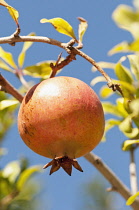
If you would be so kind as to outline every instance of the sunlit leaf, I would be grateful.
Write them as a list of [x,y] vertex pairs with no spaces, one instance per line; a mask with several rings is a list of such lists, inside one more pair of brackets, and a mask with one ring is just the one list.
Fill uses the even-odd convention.
[[116,100],[117,108],[123,117],[125,118],[129,115],[126,109],[125,108],[125,99],[123,98],[119,98]]
[[17,10],[8,4],[3,0],[0,0],[0,5],[5,6],[8,10],[12,18],[13,18],[17,25],[18,25],[18,22],[19,14]]
[[139,80],[139,55],[134,55],[136,54],[132,55],[129,55],[127,56],[130,62],[130,65],[132,73],[134,74],[137,80]]
[[100,82],[106,82],[106,79],[102,76],[97,76],[99,77],[95,77],[91,82],[91,86],[93,86]]
[[8,52],[4,51],[2,47],[0,47],[0,58],[1,58],[9,65],[15,69],[17,68],[17,67],[14,61],[12,54]]
[[115,71],[116,75],[120,81],[124,81],[130,83],[130,85],[133,81],[133,78],[131,73],[129,69],[124,66],[120,63],[120,62],[116,64],[115,67]]
[[[102,62],[97,62],[97,63],[100,67],[104,69],[105,68],[110,69],[114,69],[115,65],[115,63],[106,62],[100,61]],[[92,70],[93,72],[98,70],[93,66],[92,65]]]
[[21,169],[20,168],[20,163],[17,161],[13,161],[9,163],[8,163],[4,169],[3,169],[2,173],[3,177],[8,178],[11,183],[14,183],[15,182],[17,178],[20,173]]
[[139,133],[139,129],[137,128],[133,128],[132,123],[131,117],[130,116],[126,118],[121,122],[121,125],[120,123],[119,128],[125,135],[126,136],[129,138],[132,138],[130,139],[138,137]]
[[129,197],[126,203],[126,205],[130,205],[134,202],[137,197],[138,195],[139,197],[139,192],[137,192],[137,193]]
[[[21,69],[22,67],[23,66],[26,54],[26,51],[32,46],[33,42],[24,42],[22,50],[20,54],[19,55],[18,60],[18,64]],[[27,36],[35,36],[35,33],[31,33]]]
[[0,68],[6,70],[10,72],[13,72],[13,69],[8,66],[3,60],[0,60]]
[[118,117],[122,117],[122,116],[117,107],[117,106],[109,102],[104,102],[102,103],[104,111],[106,114],[111,114]]
[[0,103],[0,110],[2,110],[8,107],[19,104],[19,101],[15,100],[12,100],[8,99],[6,100],[2,100]]
[[68,22],[63,19],[58,17],[58,18],[49,19],[45,19],[45,18],[40,20],[41,23],[47,23],[47,22],[51,23],[58,32],[69,36],[76,40],[76,42],[78,42],[75,36],[74,31],[72,27]]
[[78,19],[80,22],[78,30],[78,34],[79,40],[82,44],[83,37],[87,29],[88,25],[87,21],[84,19],[80,17],[78,17]]
[[114,92],[113,93],[112,89],[107,86],[103,86],[100,90],[100,96],[103,98],[107,98],[113,94]]
[[134,99],[136,100],[131,101],[129,105],[132,112],[133,112],[133,116],[135,117],[139,117],[139,99]]
[[[33,77],[41,78],[45,79],[49,78],[52,71],[51,66],[50,68],[50,63],[55,63],[55,61],[46,61],[38,63],[37,64],[33,66],[29,66],[24,69],[23,70],[23,71],[25,75],[29,75]],[[61,71],[59,69],[59,71],[57,73]]]
[[124,141],[124,142],[122,146],[122,150],[124,151],[128,151],[129,150],[131,145],[135,144],[139,144],[139,140],[128,140]]
[[133,3],[135,7],[139,10],[139,1],[137,0],[133,0]]
[[139,23],[138,25],[139,19],[139,12],[134,10],[130,7],[126,5],[119,5],[113,13],[113,18],[117,25],[122,28],[126,30],[130,31],[130,32],[134,37],[135,39],[139,38]]
[[23,171],[19,178],[17,182],[17,187],[20,191],[22,188],[25,184],[35,173],[40,172],[41,172],[41,167],[39,166],[33,166],[31,167],[30,167]]
[[111,119],[106,120],[105,125],[105,131],[104,138],[106,134],[106,133],[115,126],[119,126],[119,125],[121,122],[121,120],[113,119],[109,118]]

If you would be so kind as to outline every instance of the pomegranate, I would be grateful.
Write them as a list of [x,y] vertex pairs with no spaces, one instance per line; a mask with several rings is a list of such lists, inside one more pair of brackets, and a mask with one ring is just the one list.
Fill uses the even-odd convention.
[[80,171],[83,171],[75,158],[78,158],[86,154],[96,147],[96,146],[100,141],[102,137],[104,130],[104,115],[101,103],[98,97],[94,91],[86,84],[82,81],[78,79],[70,77],[59,76],[45,80],[38,84],[37,84],[30,89],[25,96],[20,107],[18,117],[18,127],[20,135],[23,140],[27,146],[35,152],[43,156],[53,159],[50,163],[47,164],[43,167],[45,168],[51,165],[50,175],[61,167],[70,175],[72,171],[72,166],[73,166]]

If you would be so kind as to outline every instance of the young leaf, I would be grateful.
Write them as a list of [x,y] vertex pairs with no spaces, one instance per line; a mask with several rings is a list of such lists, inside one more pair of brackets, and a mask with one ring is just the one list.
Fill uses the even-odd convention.
[[138,79],[139,81],[139,55],[129,55],[126,57],[128,57],[130,64],[132,73],[135,75],[137,81]]
[[[55,63],[55,61],[45,61],[43,62],[37,63],[37,64],[33,66],[29,66],[24,69],[23,70],[23,71],[25,75],[29,75],[33,77],[46,79],[49,78],[52,71],[51,66],[50,68],[50,63]],[[59,69],[58,73],[60,71]]]
[[135,11],[130,7],[126,5],[121,5],[116,8],[116,9],[113,13],[113,18],[117,25],[122,28],[129,31],[134,37],[135,39],[139,38],[139,27],[138,23],[139,19],[139,15],[138,11]]
[[131,205],[135,200],[138,195],[139,197],[139,192],[137,192],[137,193],[129,197],[126,203],[126,205]]
[[30,167],[23,171],[20,176],[17,182],[17,187],[19,190],[23,190],[22,189],[25,184],[29,179],[31,176],[38,172],[41,172],[41,167],[39,166],[34,166]]
[[8,10],[12,18],[13,18],[17,25],[19,25],[18,22],[19,14],[17,10],[8,4],[3,0],[0,0],[0,5],[5,6]]
[[51,23],[58,32],[64,34],[73,38],[73,40],[74,38],[76,42],[78,42],[75,36],[74,31],[72,27],[68,22],[61,18],[45,19],[46,18],[40,20],[41,23],[47,23],[47,22]]
[[99,82],[106,82],[106,79],[102,76],[97,76],[99,77],[95,77],[91,82],[91,86],[93,86],[97,84]]
[[0,60],[0,68],[6,70],[10,72],[13,72],[13,69],[8,66],[3,60]]
[[4,51],[2,47],[0,47],[0,58],[1,58],[9,65],[13,68],[16,69],[17,67],[14,61],[12,54],[8,52]]
[[132,75],[130,71],[119,62],[115,65],[115,71],[116,75],[120,81],[124,81],[130,83],[130,84],[134,81]]
[[131,145],[135,144],[139,144],[139,140],[128,140],[124,141],[124,142],[122,146],[122,150],[124,151],[128,151],[129,150]]
[[[33,43],[34,42],[24,42],[22,50],[18,57],[18,64],[21,69],[23,66],[26,54],[26,51],[30,48]],[[27,35],[29,36],[35,36],[35,33],[31,33],[29,34]]]
[[103,98],[107,98],[113,94],[114,92],[113,93],[112,89],[105,85],[106,86],[103,86],[100,90],[100,96]]
[[8,99],[10,100],[6,99],[8,100],[2,100],[0,103],[0,109],[1,111],[6,108],[11,106],[16,105],[20,102],[16,100],[12,100]]
[[88,25],[87,21],[84,19],[80,17],[78,17],[78,19],[80,22],[78,30],[78,34],[79,40],[82,44],[83,37],[87,29]]
[[9,163],[8,163],[4,169],[3,169],[2,173],[3,177],[8,178],[11,183],[13,183],[17,180],[16,179],[20,173],[21,169],[20,170],[20,165],[18,161],[13,161]]
[[114,115],[118,117],[122,117],[122,116],[117,107],[117,106],[109,102],[104,102],[102,103],[104,111],[106,114],[110,114]]

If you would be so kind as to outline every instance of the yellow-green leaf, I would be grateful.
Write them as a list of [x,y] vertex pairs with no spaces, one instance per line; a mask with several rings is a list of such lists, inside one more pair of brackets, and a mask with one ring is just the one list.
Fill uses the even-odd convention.
[[102,98],[106,98],[110,96],[115,92],[111,91],[113,90],[107,86],[103,86],[100,90],[100,95]]
[[97,84],[99,82],[106,82],[106,79],[102,76],[97,76],[99,77],[95,77],[91,82],[91,86],[93,86]]
[[2,100],[0,103],[0,110],[2,110],[10,106],[16,105],[20,102],[16,100],[12,100],[8,99],[10,100],[6,99],[8,100]]
[[[26,54],[26,51],[30,48],[33,43],[34,42],[24,42],[22,50],[20,54],[19,55],[18,60],[18,64],[21,69],[22,67],[23,66]],[[29,34],[27,35],[29,36],[35,36],[35,33],[31,33]]]
[[137,193],[129,197],[126,203],[126,205],[131,205],[135,200],[138,195],[139,197],[139,192],[137,192]]
[[134,55],[129,55],[127,56],[130,62],[131,70],[132,72],[135,76],[138,81],[139,79],[139,55],[132,54]]
[[3,169],[2,173],[3,177],[8,178],[11,183],[14,183],[17,177],[20,173],[21,170],[20,165],[18,161],[13,161],[9,163],[8,163],[4,169]]
[[19,14],[17,10],[8,4],[3,0],[0,0],[0,5],[5,6],[8,10],[12,18],[13,18],[17,25],[18,25],[18,22]]
[[78,30],[78,34],[79,40],[82,44],[83,37],[87,29],[88,25],[87,21],[84,19],[80,17],[78,17],[78,19],[80,22]]
[[[33,77],[46,79],[50,77],[52,70],[50,66],[50,63],[54,63],[53,64],[57,61],[43,61],[45,62],[40,62],[35,65],[26,67],[27,68],[23,69],[24,74],[29,75]],[[61,71],[59,70],[57,73],[58,73]]]
[[69,36],[76,40],[76,42],[78,42],[75,36],[74,31],[72,27],[67,21],[63,19],[58,17],[58,18],[49,19],[45,19],[45,18],[40,20],[41,23],[47,23],[47,22],[52,24],[54,27],[58,32]]
[[[116,64],[114,63],[106,62],[100,61],[102,62],[97,62],[97,63],[101,68],[114,69],[114,68]],[[92,70],[93,72],[98,70],[93,66],[92,65]]]
[[122,28],[126,30],[130,31],[130,32],[134,37],[135,39],[139,38],[139,23],[138,25],[139,19],[139,12],[126,5],[121,5],[116,8],[116,9],[113,13],[113,18],[117,25]]
[[28,168],[22,172],[22,173],[19,178],[17,182],[17,186],[18,190],[22,190],[22,189],[27,181],[28,181],[31,176],[38,172],[41,172],[41,167],[39,166],[33,166],[29,168]]
[[130,146],[134,144],[139,144],[139,140],[128,140],[124,141],[122,148],[123,151],[127,151],[129,147]]
[[14,70],[8,66],[3,60],[0,60],[0,68],[11,72]]
[[17,67],[14,61],[12,54],[8,52],[4,51],[2,47],[0,47],[0,58],[1,58],[9,65],[15,69],[17,68]]

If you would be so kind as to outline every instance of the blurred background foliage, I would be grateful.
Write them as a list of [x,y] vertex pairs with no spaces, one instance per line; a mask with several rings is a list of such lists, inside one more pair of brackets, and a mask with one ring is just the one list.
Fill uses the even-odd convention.
[[[126,136],[127,140],[121,143],[122,148],[125,152],[134,148],[138,148],[139,140],[139,0],[133,0],[133,8],[126,5],[119,5],[113,13],[112,17],[117,26],[127,31],[132,34],[133,40],[129,42],[124,41],[115,46],[109,51],[109,55],[112,55],[116,53],[125,53],[117,63],[98,62],[98,64],[107,71],[113,70],[115,74],[114,81],[120,84],[124,96],[122,96],[117,93],[115,103],[111,103],[110,97],[115,93],[105,85],[100,89],[100,95],[103,100],[103,106],[105,114],[109,114],[109,119],[107,119],[106,124],[104,139],[107,132],[115,126],[117,126],[122,133]],[[22,159],[16,161],[10,162],[3,168],[0,169],[0,209],[5,210],[40,209],[39,194],[41,190],[40,183],[33,179],[34,175],[41,172],[41,166],[29,166],[27,159]],[[0,68],[6,71],[13,73],[21,82],[22,86],[18,89],[22,94],[33,84],[25,80],[27,74],[33,78],[40,78],[40,80],[48,78],[51,74],[50,61],[45,61],[29,66],[23,68],[27,50],[32,46],[31,42],[22,44],[24,45],[18,58],[18,64],[15,63],[11,53],[4,51],[2,47],[0,47]],[[97,210],[106,209],[113,210],[114,197],[105,191],[106,189],[105,182],[101,179],[95,178],[91,182],[84,185],[84,192],[85,190],[84,201],[85,209],[93,209]],[[0,91],[0,142],[1,146],[5,135],[13,124],[16,123],[15,114],[19,105],[18,101],[2,91]],[[92,87],[99,82],[104,82],[104,77],[100,76],[94,78],[91,82]],[[1,147],[0,150],[0,156],[7,155],[8,151]],[[92,67],[93,72],[97,70]],[[32,33],[30,35],[34,36],[36,34]]]

